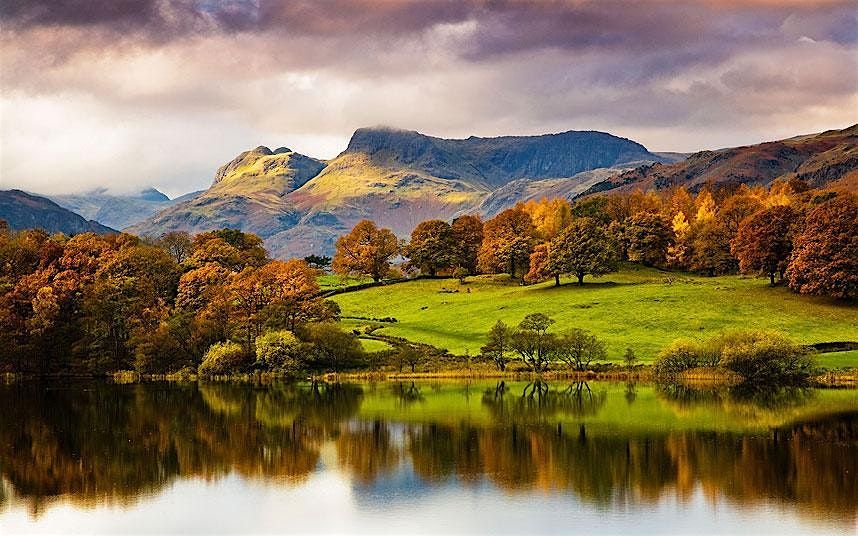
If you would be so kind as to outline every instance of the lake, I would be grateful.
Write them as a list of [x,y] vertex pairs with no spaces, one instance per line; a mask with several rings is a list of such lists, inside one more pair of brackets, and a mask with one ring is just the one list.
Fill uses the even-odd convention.
[[133,384],[20,382],[0,386],[0,532],[167,533],[357,532],[366,533],[749,533],[856,533],[858,529],[858,390],[793,388],[771,391],[736,388],[701,389],[616,382],[425,381],[397,383],[288,384],[156,383]]

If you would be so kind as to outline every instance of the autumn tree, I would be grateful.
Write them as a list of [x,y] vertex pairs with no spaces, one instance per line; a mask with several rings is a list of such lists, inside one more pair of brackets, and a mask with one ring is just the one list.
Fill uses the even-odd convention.
[[452,220],[451,229],[453,235],[454,251],[454,257],[453,264],[466,270],[470,274],[477,274],[478,255],[483,241],[483,223],[479,217],[475,215],[465,215]]
[[170,254],[179,265],[183,264],[189,257],[193,249],[193,241],[189,233],[182,231],[171,231],[160,236],[156,243]]
[[530,216],[520,205],[514,208],[505,210],[484,224],[484,237],[478,258],[478,265],[481,271],[488,273],[508,273],[513,278],[518,273],[524,274],[528,269],[529,256],[532,248],[534,227]]
[[790,288],[800,293],[827,295],[839,298],[854,298],[858,293],[858,200],[854,194],[840,193],[836,197],[813,208],[807,216],[803,230],[795,239],[795,250],[787,272]]
[[400,252],[399,243],[395,235],[388,229],[378,229],[373,221],[363,220],[356,225],[350,233],[339,238],[336,243],[336,252],[331,266],[335,272],[343,275],[356,274],[371,276],[374,281],[378,282],[390,273],[390,260]]
[[553,277],[555,280],[555,286],[559,286],[560,282],[560,273],[557,268],[551,261],[551,243],[538,244],[534,247],[529,259],[529,271],[524,275],[524,280],[529,283],[537,283]]
[[640,212],[627,219],[624,228],[624,237],[629,260],[651,266],[661,266],[665,263],[667,251],[673,239],[673,232],[670,221],[664,215],[648,212]]
[[693,271],[711,276],[721,275],[734,272],[736,268],[736,261],[731,253],[731,236],[727,227],[712,217],[696,224],[692,229],[689,242],[690,255],[687,260],[687,267]]
[[486,345],[481,347],[481,351],[482,355],[491,360],[499,371],[504,371],[509,360],[507,355],[511,350],[511,341],[513,332],[503,321],[498,320],[488,333],[488,339]]
[[550,240],[556,236],[571,222],[572,216],[572,211],[569,202],[562,198],[547,198],[543,197],[539,201],[531,200],[523,205],[523,209],[530,214],[534,229],[533,233],[535,238],[543,240]]
[[787,267],[792,249],[792,230],[797,220],[796,213],[790,206],[780,205],[762,210],[743,220],[731,245],[732,254],[739,260],[740,270],[744,272],[758,271],[769,276],[771,285],[775,285],[775,275],[780,274],[782,279]]
[[408,266],[419,269],[423,273],[434,277],[438,271],[450,268],[455,261],[455,241],[451,226],[442,220],[428,220],[419,223],[411,233],[411,241],[404,247],[403,255],[409,259]]

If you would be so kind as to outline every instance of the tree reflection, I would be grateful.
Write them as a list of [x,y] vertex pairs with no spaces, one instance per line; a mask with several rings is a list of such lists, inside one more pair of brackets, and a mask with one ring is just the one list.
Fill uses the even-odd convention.
[[[383,477],[410,471],[428,485],[454,478],[465,485],[487,482],[508,490],[535,489],[571,491],[584,501],[605,506],[618,501],[655,502],[669,495],[688,500],[698,489],[713,500],[729,499],[739,504],[776,500],[803,510],[822,512],[847,521],[858,511],[858,412],[840,412],[772,428],[766,435],[749,435],[727,432],[650,430],[639,432],[593,428],[590,423],[620,406],[626,412],[629,404],[661,404],[681,408],[719,408],[731,415],[794,409],[815,399],[812,391],[796,390],[762,393],[668,387],[657,390],[658,399],[637,396],[640,388],[632,384],[609,391],[618,399],[610,404],[608,389],[583,383],[549,385],[539,381],[525,385],[500,382],[480,387],[486,419],[397,420],[396,416],[361,418],[361,407],[367,394],[362,386],[343,384],[274,385],[265,387],[232,384],[142,385],[124,386],[97,384],[46,389],[38,385],[20,384],[0,387],[0,504],[22,497],[37,515],[45,503],[58,497],[82,505],[132,501],[181,477],[217,478],[230,473],[299,484],[318,467],[324,445],[335,447],[337,466],[358,484],[369,485]],[[466,396],[461,390],[422,393],[419,385],[404,382],[370,392],[398,408],[437,396]]]

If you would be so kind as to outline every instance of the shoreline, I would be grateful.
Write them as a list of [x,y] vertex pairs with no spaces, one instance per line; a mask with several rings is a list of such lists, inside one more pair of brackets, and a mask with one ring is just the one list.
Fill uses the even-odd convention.
[[[349,382],[396,382],[426,380],[445,380],[456,381],[471,380],[556,381],[560,380],[579,381],[615,381],[669,384],[686,384],[703,387],[727,387],[742,384],[741,378],[715,370],[703,370],[681,375],[670,381],[654,378],[648,365],[633,371],[548,371],[540,373],[518,370],[514,371],[453,370],[428,372],[368,371],[292,376],[276,373],[244,373],[220,376],[201,376],[197,374],[179,374],[147,375],[128,371],[102,375],[38,375],[7,373],[0,374],[0,381],[7,384],[23,381],[43,381],[48,382],[105,380],[109,383],[124,384],[155,382],[181,383],[186,382],[211,383],[263,383],[322,382],[326,383]],[[858,369],[846,369],[835,371],[830,371],[808,378],[807,385],[817,387],[858,388]],[[784,383],[780,384],[761,384],[765,387],[788,387],[795,384]]]

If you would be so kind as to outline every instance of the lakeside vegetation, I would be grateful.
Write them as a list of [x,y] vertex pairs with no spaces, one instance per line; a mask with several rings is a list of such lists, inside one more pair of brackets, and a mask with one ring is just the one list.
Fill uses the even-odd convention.
[[[853,224],[858,220],[858,202],[853,194],[813,191],[800,181],[776,182],[771,189],[731,187],[691,194],[683,189],[588,198],[572,205],[563,199],[545,199],[515,206],[486,221],[468,214],[449,223],[433,219],[418,224],[407,243],[370,221],[362,221],[338,240],[334,257],[270,260],[259,237],[229,228],[195,235],[175,231],[157,238],[85,234],[69,238],[33,230],[14,233],[0,227],[0,320],[10,328],[0,333],[0,371],[33,374],[108,374],[124,371],[150,375],[215,376],[264,373],[286,376],[364,371],[413,372],[474,371],[580,373],[603,369],[632,371],[682,346],[684,370],[672,367],[669,376],[701,367],[768,382],[803,380],[816,372],[805,345],[822,343],[820,350],[854,350],[858,336],[854,298],[858,276],[858,241]],[[700,339],[737,339],[749,366],[738,366],[733,348],[714,360]],[[730,329],[749,329],[741,337]]]

